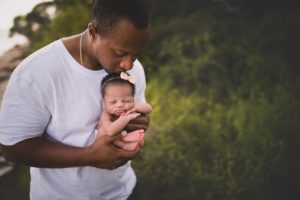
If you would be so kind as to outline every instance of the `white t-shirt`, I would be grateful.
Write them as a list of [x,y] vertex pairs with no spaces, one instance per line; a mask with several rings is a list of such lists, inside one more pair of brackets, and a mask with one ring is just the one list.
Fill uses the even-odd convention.
[[[93,141],[95,136],[94,131],[98,121],[102,108],[102,98],[100,92],[100,86],[102,78],[107,74],[104,70],[94,71],[88,69],[80,65],[69,53],[63,44],[62,40],[58,40],[39,50],[25,59],[15,70],[10,79],[2,101],[0,116],[0,143],[7,145],[13,145],[25,139],[42,136],[42,135],[50,140],[68,145],[79,147],[85,147],[90,145]],[[30,171],[31,175],[30,196],[32,200],[71,200],[115,200],[126,199],[131,192],[136,182],[136,178],[129,161],[127,164],[114,170],[108,170],[91,167],[83,167],[61,168],[56,169],[50,168],[39,168],[31,167]],[[133,75],[137,77],[135,101],[145,101],[144,94],[146,84],[144,72],[143,68],[139,62],[135,60],[133,68],[128,72]]]

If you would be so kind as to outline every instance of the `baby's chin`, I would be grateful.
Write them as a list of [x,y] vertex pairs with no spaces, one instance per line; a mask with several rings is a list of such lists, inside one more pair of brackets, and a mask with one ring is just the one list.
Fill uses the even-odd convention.
[[125,113],[126,113],[125,109],[124,111],[118,111],[114,112],[114,115],[118,117]]

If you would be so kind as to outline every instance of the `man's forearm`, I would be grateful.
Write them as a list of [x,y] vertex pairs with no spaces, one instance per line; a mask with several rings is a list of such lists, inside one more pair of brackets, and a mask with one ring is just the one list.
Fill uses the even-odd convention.
[[6,159],[13,162],[23,164],[30,166],[44,168],[60,168],[67,167],[84,166],[88,165],[89,152],[87,148],[74,147],[52,142],[44,138],[32,138],[20,142],[12,146],[8,146],[2,145],[3,152]]

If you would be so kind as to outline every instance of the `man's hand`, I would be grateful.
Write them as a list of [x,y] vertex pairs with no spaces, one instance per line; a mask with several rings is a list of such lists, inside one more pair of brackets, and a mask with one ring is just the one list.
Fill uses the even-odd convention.
[[126,127],[126,131],[130,132],[133,131],[137,130],[142,129],[146,131],[148,128],[150,121],[149,115],[141,114],[140,116],[130,121],[128,125]]
[[45,168],[63,168],[68,167],[91,166],[107,169],[114,169],[121,166],[138,155],[143,143],[141,140],[136,149],[132,151],[127,151],[117,147],[113,142],[118,141],[123,137],[120,133],[113,136],[109,136],[103,132],[103,134],[99,134],[94,143],[88,147],[77,147],[51,141],[43,137],[30,138],[22,141],[10,146],[1,145],[3,154],[7,160],[17,163],[25,164],[29,166]]
[[[136,149],[132,151],[127,151],[122,149],[118,147],[113,143],[116,141],[120,141],[123,136],[119,134],[112,136],[108,136],[108,135],[104,133],[102,134],[97,134],[102,136],[97,137],[94,143],[88,148],[88,152],[89,158],[87,158],[88,160],[89,165],[100,168],[110,169],[114,169],[119,167],[125,164],[130,160],[131,160],[139,154],[141,145],[138,145]],[[100,132],[104,130],[100,128]]]

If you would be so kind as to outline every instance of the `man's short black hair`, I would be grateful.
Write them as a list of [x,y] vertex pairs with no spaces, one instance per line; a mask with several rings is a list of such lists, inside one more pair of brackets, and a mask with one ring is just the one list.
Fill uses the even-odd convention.
[[112,30],[113,26],[121,19],[127,20],[134,25],[137,29],[143,30],[147,28],[149,24],[149,12],[146,0],[96,0],[93,7],[92,14],[92,21],[98,33],[104,35],[108,33]]

